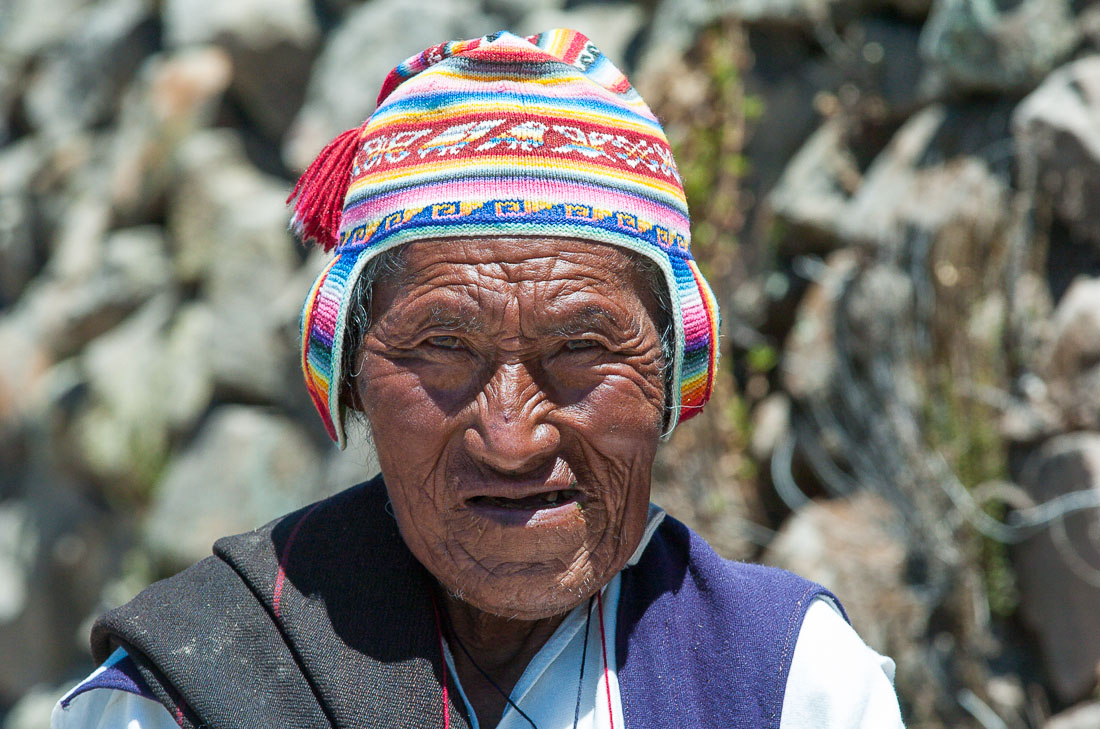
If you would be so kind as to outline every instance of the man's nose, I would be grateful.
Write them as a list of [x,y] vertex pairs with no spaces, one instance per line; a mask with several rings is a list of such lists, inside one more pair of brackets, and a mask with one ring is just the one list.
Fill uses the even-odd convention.
[[560,434],[556,427],[544,420],[553,405],[527,366],[521,363],[507,363],[500,365],[477,398],[475,420],[464,434],[464,443],[471,456],[483,465],[503,473],[520,474],[532,471],[554,456],[560,445]]

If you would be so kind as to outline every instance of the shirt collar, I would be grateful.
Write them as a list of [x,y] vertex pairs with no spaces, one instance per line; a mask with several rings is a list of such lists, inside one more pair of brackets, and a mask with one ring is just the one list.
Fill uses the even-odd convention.
[[626,564],[627,567],[633,566],[639,562],[643,553],[648,545],[653,535],[664,519],[667,514],[662,508],[651,502],[649,505],[646,527],[641,540],[636,549]]

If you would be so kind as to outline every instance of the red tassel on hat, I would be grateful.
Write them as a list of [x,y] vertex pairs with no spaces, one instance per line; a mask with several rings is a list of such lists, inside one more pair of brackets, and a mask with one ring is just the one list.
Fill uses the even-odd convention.
[[287,199],[287,204],[294,200],[294,212],[291,223],[292,228],[303,243],[312,243],[322,246],[326,253],[336,247],[339,241],[339,230],[344,201],[349,187],[354,161],[358,148],[360,128],[353,128],[341,134],[325,147],[302,175]]

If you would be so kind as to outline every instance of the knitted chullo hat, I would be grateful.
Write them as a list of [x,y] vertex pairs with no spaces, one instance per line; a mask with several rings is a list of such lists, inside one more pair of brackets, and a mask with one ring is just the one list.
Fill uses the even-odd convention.
[[290,199],[296,199],[292,226],[300,237],[336,252],[308,294],[302,317],[302,365],[307,387],[330,435],[344,448],[343,409],[340,398],[343,352],[345,327],[355,282],[367,261],[388,249],[411,241],[498,235],[578,238],[621,246],[655,261],[665,275],[675,329],[673,372],[680,386],[672,385],[667,430],[698,413],[711,393],[717,358],[717,304],[689,251],[689,218],[683,189],[668,142],[658,121],[622,73],[584,35],[572,30],[553,30],[523,39],[505,31],[479,39],[441,44],[412,57],[392,70],[382,86],[375,112],[361,127],[347,131],[324,149],[299,181]]

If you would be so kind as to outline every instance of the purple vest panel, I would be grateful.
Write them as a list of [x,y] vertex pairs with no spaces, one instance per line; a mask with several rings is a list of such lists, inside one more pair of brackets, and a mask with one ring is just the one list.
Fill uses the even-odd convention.
[[60,701],[62,708],[68,708],[73,699],[86,692],[96,689],[107,689],[127,692],[153,700],[157,700],[140,673],[132,658],[120,649],[113,654],[103,665],[103,670],[96,673],[77,686]]
[[806,610],[817,595],[833,596],[820,586],[780,569],[725,560],[680,522],[667,516],[637,565],[624,571],[618,618],[616,645],[619,683],[627,729],[692,729],[710,727],[725,729],[778,729],[792,656]]

